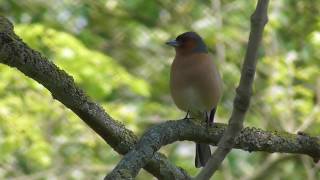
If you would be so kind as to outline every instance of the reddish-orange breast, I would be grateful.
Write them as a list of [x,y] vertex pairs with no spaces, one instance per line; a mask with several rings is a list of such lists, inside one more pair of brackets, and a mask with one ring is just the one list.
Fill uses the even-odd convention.
[[177,53],[171,67],[170,81],[170,85],[171,93],[173,99],[178,108],[184,111],[208,111],[208,112],[218,105],[217,104],[221,96],[222,90],[222,84],[220,76],[214,62],[211,58],[208,53],[194,53],[182,54]]

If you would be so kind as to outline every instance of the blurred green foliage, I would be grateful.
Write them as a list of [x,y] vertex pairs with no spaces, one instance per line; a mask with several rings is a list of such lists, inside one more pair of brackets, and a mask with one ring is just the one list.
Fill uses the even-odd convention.
[[[106,111],[140,136],[151,125],[170,119],[178,119],[185,115],[173,105],[168,88],[168,83],[171,60],[174,54],[173,50],[165,46],[164,42],[182,32],[192,30],[196,31],[203,36],[220,68],[224,83],[224,94],[218,109],[217,121],[226,123],[231,111],[235,88],[239,80],[241,63],[244,56],[250,26],[249,21],[256,2],[223,0],[203,0],[199,1],[183,0],[154,0],[150,1],[134,0],[99,0],[95,1],[83,0],[23,0],[0,0],[0,14],[6,16],[14,22],[16,32],[28,45],[37,50],[75,78],[76,82],[96,101],[103,105]],[[60,179],[100,179],[119,161],[119,156],[77,117],[69,110],[53,99],[47,90],[15,69],[0,64],[0,179],[49,179],[53,177]],[[269,130],[283,130],[294,133],[299,129],[315,135],[320,133],[319,105],[320,101],[320,15],[320,4],[316,1],[283,0],[270,2],[269,21],[265,29],[251,105],[246,121],[246,126],[253,126]],[[215,179],[298,179],[320,179],[319,166],[315,165],[309,157],[293,155],[272,155],[261,152],[250,153],[234,149],[224,163],[220,171],[215,175]],[[178,142],[163,148],[162,151],[175,163],[194,175],[198,171],[193,166],[193,142]],[[150,175],[142,171],[137,179],[151,179]]]

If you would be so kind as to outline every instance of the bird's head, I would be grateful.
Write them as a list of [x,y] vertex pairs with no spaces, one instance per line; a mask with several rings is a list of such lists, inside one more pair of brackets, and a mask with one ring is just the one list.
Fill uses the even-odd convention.
[[166,42],[167,45],[173,46],[176,50],[177,53],[184,53],[182,54],[191,53],[206,53],[208,52],[207,47],[203,40],[202,39],[197,33],[193,32],[186,32],[176,37],[176,39]]

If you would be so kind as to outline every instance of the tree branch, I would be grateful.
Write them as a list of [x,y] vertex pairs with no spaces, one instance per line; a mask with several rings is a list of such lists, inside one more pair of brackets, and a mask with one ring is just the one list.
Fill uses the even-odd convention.
[[262,37],[264,27],[268,20],[267,13],[268,6],[269,0],[258,0],[257,6],[255,11],[251,17],[251,32],[250,32],[248,45],[242,69],[240,82],[238,87],[236,90],[236,96],[234,100],[234,104],[232,113],[229,122],[227,129],[219,143],[217,148],[208,161],[205,166],[200,172],[196,178],[196,179],[201,180],[206,180],[210,178],[218,168],[223,161],[234,145],[234,141],[236,137],[240,132],[243,127],[243,123],[245,116],[250,104],[250,99],[252,92],[252,86],[254,78],[256,67],[258,50]]
[[[137,144],[135,148],[125,155],[123,159],[118,164],[111,173],[107,175],[105,179],[109,180],[118,179],[130,179],[135,177],[139,171],[152,157],[162,146],[173,143],[173,142],[186,140],[191,141],[210,144],[216,146],[222,137],[226,129],[228,128],[226,124],[215,123],[214,127],[208,127],[204,124],[200,124],[198,120],[191,120],[185,119],[183,120],[167,121],[167,122],[154,126],[145,133]],[[266,131],[256,128],[247,127],[242,130],[239,136],[235,137],[235,144],[234,148],[236,148],[251,152],[254,151],[262,151],[272,153],[276,152],[283,153],[291,153],[308,155],[315,159],[320,158],[320,142],[319,138],[306,135],[292,134],[285,132],[279,132],[275,131],[271,132]]]
[[[103,108],[88,98],[82,90],[75,85],[73,78],[50,61],[49,61],[38,52],[29,47],[14,33],[12,24],[5,18],[0,16],[0,63],[16,68],[26,75],[44,86],[51,92],[52,96],[74,112],[90,127],[98,134],[112,147],[120,154],[126,154],[131,149],[132,149],[137,141],[137,137],[133,133],[133,132],[125,128],[124,125],[113,119],[103,110]],[[145,169],[159,179],[188,179],[190,178],[184,170],[171,164],[164,155],[157,152],[150,162],[146,165]]]

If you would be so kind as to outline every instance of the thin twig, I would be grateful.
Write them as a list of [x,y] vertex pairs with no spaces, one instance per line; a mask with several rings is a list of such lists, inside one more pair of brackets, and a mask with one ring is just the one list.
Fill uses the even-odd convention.
[[236,97],[234,101],[234,106],[227,130],[218,145],[218,147],[209,160],[205,166],[200,172],[195,179],[202,180],[206,180],[210,178],[218,168],[232,148],[236,137],[240,132],[243,126],[243,122],[245,117],[245,114],[249,107],[251,94],[252,94],[252,86],[256,69],[257,58],[258,50],[262,37],[264,27],[268,20],[267,16],[267,12],[269,0],[258,0],[257,6],[255,11],[251,17],[251,30],[245,59],[243,65],[241,76],[240,83],[236,91],[237,92]]

